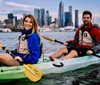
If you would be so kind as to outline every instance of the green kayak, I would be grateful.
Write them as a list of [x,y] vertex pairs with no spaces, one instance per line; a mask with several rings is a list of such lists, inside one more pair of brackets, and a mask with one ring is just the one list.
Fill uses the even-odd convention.
[[[37,64],[33,64],[42,70],[43,74],[43,75],[53,73],[59,73],[66,72],[72,70],[74,70],[88,66],[93,64],[100,63],[100,58],[99,58],[95,56],[90,55],[92,56],[86,56],[74,58],[69,59],[65,60],[61,60],[57,59],[56,61],[52,62],[50,60],[47,56],[50,54],[45,54],[43,58],[40,58]],[[0,69],[0,83],[3,82],[15,80],[20,79],[27,78],[27,77],[24,73],[24,67],[22,66],[10,66],[12,67],[5,66],[1,66]],[[98,55],[100,55],[99,53]]]

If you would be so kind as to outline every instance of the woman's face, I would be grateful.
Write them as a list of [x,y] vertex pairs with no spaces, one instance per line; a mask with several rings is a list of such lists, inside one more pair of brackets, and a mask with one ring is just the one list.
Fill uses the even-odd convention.
[[24,22],[24,26],[25,30],[31,29],[32,27],[32,20],[28,17],[26,17]]

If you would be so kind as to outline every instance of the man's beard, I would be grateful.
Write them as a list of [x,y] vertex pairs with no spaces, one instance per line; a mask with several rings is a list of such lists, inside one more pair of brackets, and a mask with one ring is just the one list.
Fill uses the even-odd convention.
[[84,21],[84,24],[85,26],[90,25],[90,22]]

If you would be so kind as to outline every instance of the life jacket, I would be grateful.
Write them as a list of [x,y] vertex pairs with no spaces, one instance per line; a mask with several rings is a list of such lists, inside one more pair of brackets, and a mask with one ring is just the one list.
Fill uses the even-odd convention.
[[18,53],[27,54],[29,54],[30,53],[28,47],[28,43],[26,38],[26,34],[23,34],[25,35],[20,36],[19,40],[19,44],[17,50]]
[[90,35],[91,30],[96,27],[97,28],[99,29],[98,25],[94,24],[91,28],[84,30],[82,30],[82,27],[80,28],[79,33],[79,43],[80,45],[84,45],[95,46],[95,45],[94,41],[97,42],[95,38],[95,37]]
[[[19,45],[17,49],[18,54],[19,53],[26,54],[30,54],[28,47],[28,42],[27,41],[28,37],[32,34],[27,34],[29,35],[25,34],[21,36],[20,35],[19,41]],[[41,41],[40,46],[40,57],[42,53],[43,44]]]
[[92,38],[88,32],[88,31],[81,32],[83,31],[79,30],[79,44],[81,45],[85,45],[94,46],[94,43]]

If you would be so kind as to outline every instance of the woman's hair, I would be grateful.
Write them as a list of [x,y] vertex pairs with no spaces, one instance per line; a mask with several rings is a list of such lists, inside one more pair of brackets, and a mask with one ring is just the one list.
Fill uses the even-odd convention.
[[[24,22],[27,17],[31,19],[32,23],[32,32],[36,32],[39,36],[41,40],[42,36],[41,36],[39,31],[38,28],[38,24],[35,18],[32,14],[29,14],[25,16],[23,20],[23,25],[24,23]],[[24,29],[25,31],[25,28]]]
[[38,24],[36,20],[33,15],[29,14],[25,16],[23,20],[23,25],[24,23],[24,22],[27,17],[31,19],[32,23],[32,31],[36,32],[37,34],[38,32]]

